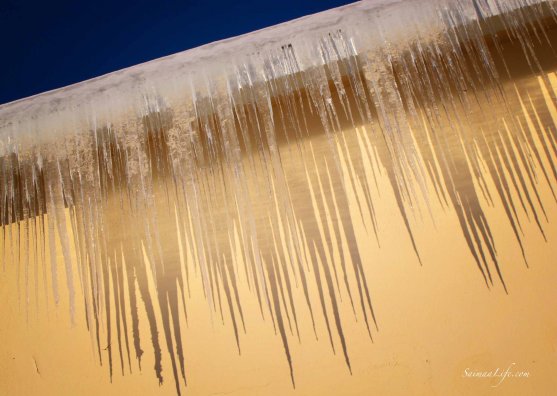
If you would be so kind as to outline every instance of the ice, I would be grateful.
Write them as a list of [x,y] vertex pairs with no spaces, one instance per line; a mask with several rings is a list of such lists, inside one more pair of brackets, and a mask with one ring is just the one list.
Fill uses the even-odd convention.
[[[373,197],[381,175],[387,178],[416,256],[420,260],[420,247],[413,233],[420,201],[438,200],[455,213],[472,256],[487,287],[506,287],[489,221],[480,202],[498,197],[525,257],[519,210],[531,217],[543,234],[545,211],[539,194],[539,173],[551,190],[557,181],[555,119],[549,125],[538,117],[536,109],[557,104],[540,55],[555,41],[550,28],[555,24],[554,2],[541,0],[385,0],[360,2],[231,39],[207,45],[47,93],[0,106],[0,217],[4,263],[9,252],[23,268],[26,300],[32,278],[37,299],[40,265],[55,303],[60,304],[61,262],[73,322],[76,304],[85,304],[86,320],[100,361],[102,341],[110,346],[114,329],[122,373],[130,361],[129,330],[138,364],[143,354],[140,343],[152,340],[157,378],[163,382],[162,353],[169,354],[177,393],[187,379],[179,307],[184,304],[190,280],[199,272],[208,309],[218,318],[231,321],[239,352],[244,321],[239,285],[245,278],[265,320],[270,320],[282,342],[293,385],[295,381],[295,358],[288,343],[293,335],[299,336],[298,321],[311,319],[317,337],[316,320],[323,321],[333,352],[339,347],[350,370],[349,345],[338,308],[343,296],[348,297],[355,315],[363,317],[370,336],[377,324],[353,225],[349,196],[354,192],[361,221],[372,228],[369,240],[380,242],[381,226],[377,223]],[[529,103],[526,95],[508,88],[510,72],[503,53],[506,39],[519,44],[530,75],[537,75],[548,104]],[[139,337],[137,308],[140,301],[145,307],[150,334]],[[501,113],[481,112],[486,103],[506,109]],[[489,131],[475,129],[473,118],[479,114]],[[304,308],[292,299],[294,291],[301,288]],[[311,287],[317,287],[318,300],[310,299]],[[299,315],[299,309],[309,309],[310,319]],[[485,177],[492,179],[495,189],[487,189]],[[114,361],[108,348],[110,373]]]

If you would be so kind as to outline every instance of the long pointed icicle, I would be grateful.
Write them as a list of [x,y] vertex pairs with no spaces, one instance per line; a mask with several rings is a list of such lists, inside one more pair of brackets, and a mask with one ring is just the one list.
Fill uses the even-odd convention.
[[[245,282],[264,320],[269,321],[280,338],[292,384],[296,383],[296,358],[291,339],[302,339],[299,322],[310,321],[316,337],[323,337],[351,371],[350,340],[339,306],[346,300],[356,318],[362,317],[370,338],[380,319],[375,317],[364,259],[359,249],[356,222],[367,229],[370,244],[380,245],[382,231],[375,200],[384,179],[391,190],[404,228],[400,243],[408,243],[419,263],[424,258],[414,231],[419,225],[421,201],[428,210],[435,200],[455,215],[481,282],[507,290],[504,265],[500,262],[496,235],[484,208],[486,202],[501,208],[526,261],[528,253],[524,240],[524,217],[532,221],[544,237],[548,218],[539,188],[557,189],[556,58],[551,50],[557,43],[557,22],[554,0],[378,0],[357,3],[233,39],[211,44],[38,96],[0,106],[0,218],[3,262],[11,255],[24,279],[27,301],[32,290],[38,299],[38,274],[42,273],[56,305],[66,293],[72,322],[85,319],[101,364],[108,361],[109,373],[132,371],[133,355],[141,370],[142,345],[153,344],[155,374],[161,384],[169,372],[179,395],[187,379],[187,344],[182,337],[190,286],[198,277],[213,320],[231,321],[238,352],[242,352],[242,331],[250,333],[242,305],[246,296],[240,289]],[[512,82],[522,76],[532,76],[536,86],[526,87]],[[149,333],[139,335],[140,317],[144,309]],[[519,69],[508,63],[503,54],[514,51]],[[75,317],[76,304],[84,304],[85,318]],[[112,370],[117,350],[121,370]],[[166,353],[172,370],[161,366]]]

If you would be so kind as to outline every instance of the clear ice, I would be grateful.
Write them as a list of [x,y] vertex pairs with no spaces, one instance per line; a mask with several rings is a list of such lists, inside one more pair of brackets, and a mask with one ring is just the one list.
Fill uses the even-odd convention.
[[[113,353],[122,367],[141,364],[142,343],[153,342],[156,375],[162,384],[162,354],[168,354],[178,394],[187,380],[181,328],[187,313],[185,300],[193,274],[198,272],[209,310],[231,323],[240,351],[244,322],[238,278],[246,279],[263,318],[272,322],[283,346],[293,385],[295,381],[295,358],[288,347],[301,321],[323,321],[332,350],[338,349],[350,370],[349,345],[337,307],[340,297],[349,299],[356,316],[361,317],[371,338],[377,324],[353,225],[353,215],[361,216],[369,230],[370,243],[381,243],[381,228],[375,217],[373,195],[378,174],[386,174],[418,261],[421,249],[413,236],[415,202],[438,200],[458,217],[463,237],[487,287],[507,287],[489,222],[480,203],[480,196],[502,205],[526,260],[518,211],[525,211],[544,233],[544,203],[536,191],[541,182],[553,189],[557,178],[557,118],[543,125],[536,112],[557,105],[556,96],[545,70],[557,60],[555,53],[540,53],[557,42],[549,30],[556,22],[554,0],[374,0],[356,3],[235,38],[210,44],[40,95],[0,106],[0,216],[3,263],[10,254],[22,277],[26,305],[39,292],[38,265],[49,271],[46,297],[59,304],[61,287],[67,288],[72,321],[86,321],[102,364],[101,345],[108,344],[109,370],[113,376]],[[506,41],[515,44],[529,75],[539,76],[539,87],[548,102],[534,103],[507,82],[514,78],[503,52]],[[151,334],[140,337],[137,305],[144,304]],[[310,317],[299,315],[301,301],[292,298],[293,290],[302,290]],[[349,210],[347,193],[359,191],[356,210]],[[479,113],[490,133],[476,127],[471,115]],[[74,315],[75,304],[85,304],[85,319]],[[309,287],[318,288],[319,303],[309,299]],[[494,103],[507,110],[500,114],[488,110]],[[487,189],[485,178],[492,178],[495,189]]]

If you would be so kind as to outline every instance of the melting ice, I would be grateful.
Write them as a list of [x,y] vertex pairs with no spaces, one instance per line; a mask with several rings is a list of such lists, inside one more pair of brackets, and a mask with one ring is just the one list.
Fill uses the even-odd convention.
[[[548,71],[557,68],[554,0],[381,0],[356,3],[229,40],[214,43],[0,107],[0,218],[4,264],[10,255],[23,277],[21,295],[28,305],[39,292],[39,267],[49,270],[47,297],[58,303],[61,287],[67,288],[72,321],[86,321],[101,364],[101,345],[108,344],[108,367],[112,377],[114,358],[122,368],[141,363],[143,343],[153,343],[156,375],[162,384],[162,354],[168,354],[178,394],[187,380],[181,326],[187,318],[186,296],[197,273],[209,309],[230,321],[239,350],[245,326],[239,284],[245,280],[263,318],[273,324],[283,346],[291,379],[295,383],[295,361],[288,344],[299,336],[298,321],[325,323],[326,338],[351,369],[349,344],[337,306],[344,295],[372,338],[377,324],[353,225],[355,213],[369,226],[369,243],[381,243],[381,224],[377,222],[372,191],[380,187],[376,178],[387,177],[406,228],[401,243],[411,243],[420,262],[420,247],[412,234],[417,201],[437,200],[456,215],[479,276],[488,287],[506,287],[503,268],[498,261],[496,242],[480,200],[502,205],[526,261],[518,212],[525,211],[543,235],[545,222],[544,203],[537,191],[540,183],[556,188],[557,119],[542,120],[536,115],[557,104]],[[533,103],[512,81],[525,75],[537,77],[546,103]],[[139,336],[138,303],[144,304],[151,334]],[[73,316],[75,304],[85,304],[85,318]],[[349,195],[357,191],[357,211],[349,209]],[[520,49],[516,58],[509,58],[508,46]],[[303,291],[304,301],[292,298],[294,289]],[[317,288],[318,302],[310,300],[310,288]],[[298,315],[302,305],[310,311],[309,317]],[[496,188],[487,188],[486,177]]]

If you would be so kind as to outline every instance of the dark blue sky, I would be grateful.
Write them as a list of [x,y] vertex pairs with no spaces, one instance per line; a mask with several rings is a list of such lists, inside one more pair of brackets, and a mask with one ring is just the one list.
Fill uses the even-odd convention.
[[353,0],[227,0],[160,0],[114,1],[94,0],[86,1],[54,0],[48,1],[0,0],[0,104],[71,84],[116,70],[221,39],[245,33],[302,16],[353,2]]

